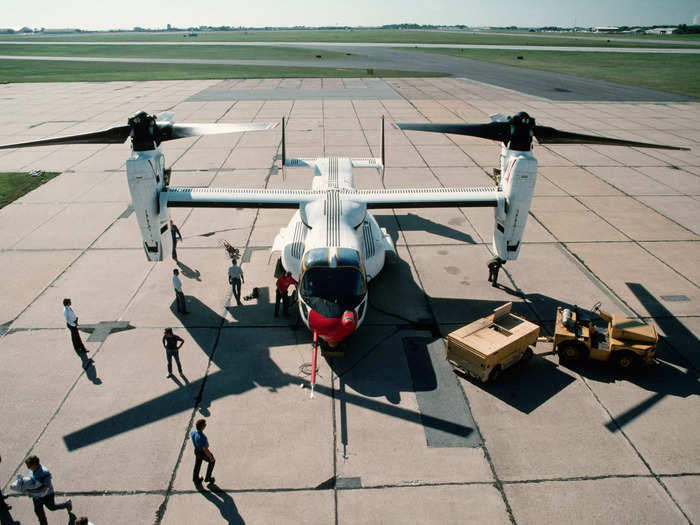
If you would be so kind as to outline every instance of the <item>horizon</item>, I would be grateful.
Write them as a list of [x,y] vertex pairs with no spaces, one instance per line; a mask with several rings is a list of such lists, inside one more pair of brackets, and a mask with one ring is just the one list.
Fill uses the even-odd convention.
[[529,3],[516,0],[502,0],[499,4],[485,5],[477,0],[387,0],[379,6],[371,0],[356,0],[349,11],[346,4],[324,0],[260,0],[254,4],[233,0],[210,0],[200,7],[183,0],[144,3],[136,0],[124,0],[118,4],[110,3],[98,6],[86,0],[74,0],[68,9],[62,4],[47,0],[31,2],[8,0],[4,4],[3,28],[18,30],[22,28],[77,29],[84,31],[129,31],[137,27],[162,30],[169,25],[180,28],[228,26],[234,28],[261,29],[265,28],[324,27],[376,28],[385,25],[409,24],[447,26],[463,25],[471,28],[498,27],[540,28],[551,26],[563,28],[621,26],[635,27],[695,25],[700,23],[700,6],[696,0],[669,0],[665,2],[650,0],[619,0],[611,4],[606,0],[545,0]]

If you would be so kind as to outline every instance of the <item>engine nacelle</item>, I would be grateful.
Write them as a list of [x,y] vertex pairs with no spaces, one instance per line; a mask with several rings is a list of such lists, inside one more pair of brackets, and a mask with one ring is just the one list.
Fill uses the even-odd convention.
[[495,213],[495,226],[493,240],[493,249],[497,256],[504,261],[517,259],[535,187],[537,171],[537,161],[529,151],[514,151],[502,146],[501,157],[501,177],[499,187],[504,196],[497,207]]
[[165,186],[164,173],[164,158],[162,153],[159,149],[143,151],[133,151],[131,156],[126,163],[127,178],[133,206],[142,237],[145,252],[149,261],[162,261],[165,253],[166,257],[172,251],[172,238],[169,229],[169,214],[167,203],[166,193],[162,191]]

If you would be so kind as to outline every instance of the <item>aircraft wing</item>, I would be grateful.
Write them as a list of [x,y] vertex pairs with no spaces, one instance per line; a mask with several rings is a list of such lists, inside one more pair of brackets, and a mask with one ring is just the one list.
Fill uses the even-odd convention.
[[503,199],[502,193],[494,187],[450,188],[436,187],[417,189],[412,188],[400,189],[354,190],[345,195],[348,199],[365,203],[368,209],[377,208],[415,208],[438,207],[497,207],[499,199]]
[[241,189],[194,187],[170,187],[164,191],[168,207],[218,207],[241,208],[263,208],[296,209],[301,205],[323,196],[325,192],[312,190],[272,189]]

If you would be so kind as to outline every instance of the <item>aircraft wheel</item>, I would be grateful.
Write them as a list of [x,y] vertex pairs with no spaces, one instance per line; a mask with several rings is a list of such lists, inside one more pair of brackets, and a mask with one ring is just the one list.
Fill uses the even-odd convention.
[[533,351],[531,347],[528,347],[523,354],[522,358],[522,361],[526,362],[532,359],[533,355]]
[[501,365],[496,365],[492,370],[489,375],[489,382],[495,382],[500,378],[502,371]]

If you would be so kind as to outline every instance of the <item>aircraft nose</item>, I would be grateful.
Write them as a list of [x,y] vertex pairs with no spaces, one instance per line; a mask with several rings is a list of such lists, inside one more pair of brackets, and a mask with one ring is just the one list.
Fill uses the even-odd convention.
[[357,326],[357,313],[351,310],[345,311],[340,318],[327,318],[312,309],[309,314],[309,327],[325,340],[332,344],[337,343],[354,332]]

